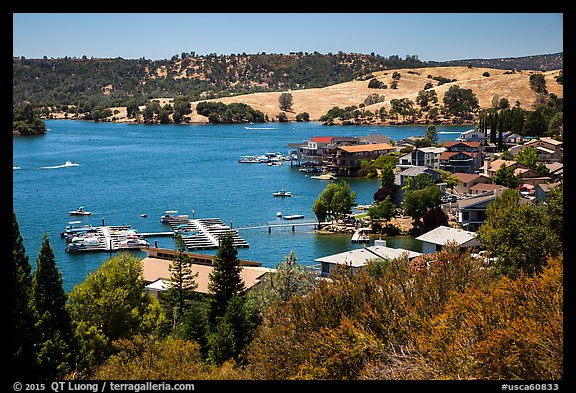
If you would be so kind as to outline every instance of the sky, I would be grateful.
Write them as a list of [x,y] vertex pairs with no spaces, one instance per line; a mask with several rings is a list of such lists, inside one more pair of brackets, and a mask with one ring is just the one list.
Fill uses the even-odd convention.
[[31,58],[56,58],[69,57],[120,58],[129,59],[144,58],[152,60],[168,59],[177,54],[194,52],[198,55],[216,54],[316,52],[324,54],[342,52],[401,56],[416,55],[423,61],[443,61],[465,59],[487,59],[505,57],[518,57],[563,52],[563,13],[177,13],[13,13],[13,56]]

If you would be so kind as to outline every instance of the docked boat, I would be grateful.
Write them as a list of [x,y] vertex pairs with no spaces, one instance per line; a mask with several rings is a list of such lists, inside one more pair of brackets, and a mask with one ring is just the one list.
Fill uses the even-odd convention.
[[249,155],[245,155],[247,156],[243,156],[237,161],[240,163],[261,163],[257,156]]
[[93,226],[88,224],[82,225],[80,221],[70,221],[63,231],[61,233],[61,237],[65,237],[68,241],[72,239],[76,235],[90,232],[94,232],[97,230]]
[[283,216],[283,219],[287,220],[291,220],[304,218],[304,215],[300,214],[293,214],[295,215],[291,215]]
[[310,177],[311,179],[328,180],[335,180],[336,178],[333,174],[327,173],[319,175],[311,176]]
[[93,212],[85,211],[83,206],[81,206],[77,209],[68,213],[71,215],[91,215],[92,213]]
[[292,196],[291,192],[288,192],[283,189],[280,189],[282,190],[273,193],[273,196],[276,197],[290,197]]
[[370,228],[358,228],[352,237],[352,242],[359,243],[365,243],[370,241],[369,232],[370,234]]
[[144,239],[136,237],[137,236],[128,236],[123,240],[119,242],[119,249],[136,249],[142,247],[147,247],[149,246],[149,242]]
[[189,216],[187,215],[177,215],[178,211],[174,210],[167,210],[163,216],[161,218],[161,222],[164,223],[168,223],[171,221],[183,221],[188,220]]
[[92,251],[101,250],[105,247],[101,244],[99,239],[95,236],[76,236],[72,238],[65,251],[67,252],[86,251]]

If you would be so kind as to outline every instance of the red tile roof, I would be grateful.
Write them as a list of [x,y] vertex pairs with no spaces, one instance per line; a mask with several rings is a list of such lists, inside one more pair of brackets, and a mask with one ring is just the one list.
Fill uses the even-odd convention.
[[333,139],[335,137],[331,136],[326,136],[322,137],[313,137],[310,139],[318,143],[330,143]]

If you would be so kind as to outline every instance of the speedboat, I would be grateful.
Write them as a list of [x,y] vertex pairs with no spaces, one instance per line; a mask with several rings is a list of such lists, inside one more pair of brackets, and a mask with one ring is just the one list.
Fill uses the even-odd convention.
[[310,176],[311,179],[330,180],[335,180],[336,178],[333,174],[327,173],[323,174],[314,176]]
[[161,222],[164,223],[168,223],[171,221],[181,221],[188,220],[189,216],[187,215],[177,215],[178,211],[174,210],[166,210],[165,215],[161,217]]
[[245,155],[247,156],[243,156],[237,161],[240,163],[258,163],[262,162],[258,159],[258,157],[251,155]]
[[361,243],[369,242],[370,240],[369,234],[370,230],[370,228],[358,228],[358,230],[353,234],[352,238],[352,242]]
[[274,191],[273,196],[276,197],[290,197],[292,196],[291,192],[288,192],[283,189],[279,190],[281,191],[275,192]]
[[304,217],[304,215],[300,214],[295,214],[293,215],[283,216],[283,219],[288,220],[300,219]]
[[77,209],[68,213],[71,215],[91,215],[92,213],[93,212],[85,211],[83,206],[81,206]]

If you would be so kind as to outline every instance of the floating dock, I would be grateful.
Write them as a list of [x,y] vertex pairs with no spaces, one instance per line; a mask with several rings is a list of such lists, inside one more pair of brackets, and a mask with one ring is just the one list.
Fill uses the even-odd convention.
[[206,249],[216,249],[219,245],[219,236],[225,233],[231,233],[234,247],[246,248],[250,246],[244,239],[240,237],[237,230],[225,225],[219,218],[204,218],[206,219],[168,220],[168,224],[172,227],[174,233],[180,231],[184,242],[189,250]]
[[[148,247],[142,244],[128,244],[124,241],[129,237],[144,239],[148,237],[169,236],[174,237],[176,233],[181,233],[184,242],[189,250],[208,249],[216,249],[219,245],[219,236],[225,233],[231,233],[233,240],[233,246],[246,249],[250,245],[239,235],[237,230],[225,225],[219,218],[191,219],[178,218],[165,222],[171,226],[171,231],[140,233],[129,225],[115,226],[103,226],[84,228],[78,231],[76,237],[72,236],[67,240],[68,244],[66,251],[71,253],[76,252],[103,251],[110,252],[120,250],[140,250]],[[74,237],[77,241],[72,241]]]

